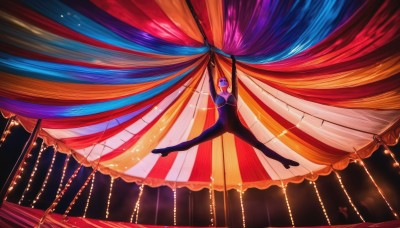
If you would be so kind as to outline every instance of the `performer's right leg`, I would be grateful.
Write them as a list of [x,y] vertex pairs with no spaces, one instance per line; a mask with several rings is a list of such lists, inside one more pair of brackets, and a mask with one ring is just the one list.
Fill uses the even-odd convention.
[[274,151],[266,146],[255,137],[254,134],[241,123],[239,122],[240,123],[236,123],[234,132],[233,133],[249,144],[256,148],[262,152],[268,157],[278,161],[282,163],[282,165],[287,169],[291,167],[289,166],[299,166],[299,163],[290,159],[284,157]]
[[203,142],[210,140],[224,133],[225,131],[222,125],[218,122],[211,127],[207,129],[198,136],[192,139],[185,142],[183,142],[174,146],[164,148],[156,149],[153,150],[152,153],[161,153],[163,157],[164,156],[167,156],[170,152],[177,151],[183,151]]

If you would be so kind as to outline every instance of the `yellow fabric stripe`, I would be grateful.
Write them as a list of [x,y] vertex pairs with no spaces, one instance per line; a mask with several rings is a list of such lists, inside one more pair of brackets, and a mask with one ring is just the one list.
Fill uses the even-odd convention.
[[[214,186],[224,186],[224,179],[222,149],[222,143],[221,136],[217,137],[212,140],[212,176],[214,179]],[[216,121],[218,117],[218,113],[216,109],[215,111],[215,115]]]
[[209,18],[214,42],[214,46],[220,49],[224,48],[223,47],[223,34],[224,30],[223,15],[223,2],[220,0],[206,0],[206,2],[208,13]]
[[344,102],[335,102],[336,106],[348,108],[363,108],[376,109],[389,110],[400,109],[400,88],[395,89],[397,90],[387,92],[385,93],[370,97],[363,98],[351,100],[348,100]]
[[223,139],[223,144],[224,148],[225,160],[226,174],[227,186],[232,187],[238,187],[238,185],[243,182],[242,181],[239,165],[238,160],[234,135],[230,133],[226,133],[222,135]]
[[164,12],[175,24],[177,26],[189,36],[195,40],[199,41],[200,43],[204,43],[202,35],[198,28],[196,23],[187,5],[185,0],[171,0],[167,1],[163,0],[156,0],[157,4],[161,7]]

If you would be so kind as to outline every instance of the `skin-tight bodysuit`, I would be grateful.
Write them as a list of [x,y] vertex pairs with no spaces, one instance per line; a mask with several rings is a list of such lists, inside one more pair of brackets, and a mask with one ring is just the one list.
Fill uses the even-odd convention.
[[210,90],[210,94],[214,102],[218,109],[219,117],[215,124],[201,133],[200,135],[192,139],[173,146],[153,150],[152,153],[160,153],[164,156],[167,156],[170,152],[177,151],[184,151],[196,145],[219,136],[226,132],[234,134],[246,142],[264,153],[268,157],[280,161],[287,169],[291,165],[297,167],[298,163],[285,158],[267,147],[255,137],[253,133],[243,125],[239,119],[237,108],[238,93],[237,84],[236,65],[234,60],[232,64],[232,92],[227,99],[217,94],[215,89],[210,62],[208,67]]

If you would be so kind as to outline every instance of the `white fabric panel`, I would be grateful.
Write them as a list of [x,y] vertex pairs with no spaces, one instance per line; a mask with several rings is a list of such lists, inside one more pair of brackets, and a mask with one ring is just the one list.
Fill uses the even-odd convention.
[[184,159],[180,159],[176,161],[175,162],[172,168],[175,169],[177,168],[175,167],[179,167],[179,172],[174,171],[174,173],[177,173],[178,177],[171,177],[172,175],[166,178],[174,179],[178,182],[187,182],[189,179],[191,175],[196,158],[198,150],[198,145],[197,145],[184,152],[180,152],[180,156],[184,157]]
[[[115,120],[110,120],[105,123],[101,123],[94,125],[77,128],[63,129],[58,129],[42,128],[53,137],[59,139],[69,138],[83,136],[83,135],[87,135],[101,131],[103,131],[114,126],[118,125],[118,122]],[[99,129],[101,126],[101,130]],[[109,124],[106,123],[109,122]]]
[[[193,119],[194,114],[196,110],[195,106],[198,99],[200,95],[198,92],[194,92],[190,98],[187,106],[184,108],[167,133],[157,146],[157,148],[163,148],[169,146],[175,145],[187,139],[187,135],[191,132],[189,128]],[[203,84],[201,81],[199,85],[200,89]],[[202,80],[204,82],[204,76]],[[186,88],[190,90],[192,88]]]
[[130,113],[120,117],[104,122],[97,124],[81,127],[77,128],[63,129],[58,129],[42,128],[52,136],[59,139],[75,137],[83,136],[84,135],[88,135],[100,132],[103,132],[104,130],[112,128],[118,125],[127,121],[142,112],[145,108],[141,109],[143,110],[136,112],[138,113]]
[[[241,74],[240,78],[248,88],[260,98],[266,105],[293,124],[299,124],[300,129],[324,143],[331,146],[346,151],[353,152],[353,146],[362,147],[372,141],[372,135],[349,129],[332,123],[328,125],[326,121],[322,124],[322,119],[353,128],[369,131],[376,133],[380,133],[400,116],[400,111],[355,110],[334,107],[318,104],[300,99],[281,92],[273,88],[254,79],[256,85],[247,77]],[[307,112],[318,117],[316,118],[306,114],[303,120],[299,123],[300,119],[303,114],[299,115],[298,111],[290,107],[291,106]],[[281,100],[285,101],[287,104],[274,98],[261,90],[263,89],[277,97]],[[258,84],[262,89],[257,86]]]
[[76,152],[86,157],[88,154],[87,160],[92,161],[98,159],[99,157],[104,155],[112,151],[113,151],[113,149],[103,144],[96,144],[96,145],[83,149],[77,150]]
[[[203,94],[195,92],[188,103],[193,105],[185,108],[183,113],[178,119],[174,125],[181,128],[184,127],[184,130],[180,129],[180,130],[185,132],[182,137],[178,143],[182,142],[187,140],[189,135],[192,130],[195,112],[204,111],[197,108],[200,107],[204,107],[200,101],[208,97]],[[184,163],[187,158],[188,153],[187,151],[179,152],[169,172],[166,177],[166,180],[171,181],[177,181],[179,175],[182,171],[182,167]],[[208,86],[208,83],[204,83],[206,78],[203,74],[203,77],[201,81],[195,91],[202,91],[204,88],[204,86]],[[189,126],[185,126],[184,123],[179,120],[183,115],[187,115],[191,118]],[[171,129],[171,133],[177,132]],[[190,169],[190,173],[192,169]],[[193,155],[196,156],[196,154]]]
[[[157,148],[160,148],[173,145],[186,139],[190,131],[192,124],[192,117],[195,109],[187,107],[180,113],[180,115],[165,136],[160,142]],[[162,159],[160,155],[150,154],[147,155],[138,163],[136,165],[125,172],[127,174],[138,177],[146,178],[153,168],[156,163],[158,159]],[[189,103],[192,103],[196,101],[200,93],[193,93],[192,97],[190,98]],[[160,104],[159,109],[167,108],[169,106],[164,106],[164,104]],[[185,154],[179,153],[177,159],[183,155]],[[157,117],[154,115],[149,115],[153,118]],[[178,95],[181,91],[178,90]],[[179,167],[175,169],[176,171]],[[187,126],[188,124],[189,121],[189,126]],[[202,85],[202,83],[199,84]]]
[[[147,177],[150,172],[156,163],[160,156],[155,154],[150,153],[147,155],[142,159],[136,165],[125,171],[125,174],[136,177],[144,178]],[[132,158],[132,160],[137,159],[139,158]]]
[[[180,152],[183,154],[187,154],[184,160],[176,160],[173,166],[173,169],[179,167],[180,171],[177,173],[178,177],[176,179],[177,182],[183,182],[188,181],[190,177],[196,160],[198,149],[198,145],[197,145],[184,152]],[[204,84],[200,91],[201,91],[201,95],[200,95],[198,103],[198,107],[207,107],[209,96],[209,84],[208,80],[204,80]],[[196,114],[200,112],[204,112],[207,110],[197,109]],[[208,77],[206,73],[204,75]],[[176,173],[176,170],[172,172]]]

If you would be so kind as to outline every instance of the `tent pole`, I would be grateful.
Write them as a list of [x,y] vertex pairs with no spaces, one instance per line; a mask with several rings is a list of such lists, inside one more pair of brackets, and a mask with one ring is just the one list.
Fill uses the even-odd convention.
[[225,160],[225,156],[224,149],[223,144],[224,146],[223,140],[223,136],[221,136],[222,153],[223,171],[224,190],[223,192],[224,206],[224,214],[225,226],[230,227],[229,219],[229,215],[228,194],[226,184],[226,175]]
[[157,225],[158,215],[159,205],[160,191],[160,187],[158,187],[157,190],[157,196],[156,207],[156,211],[154,225]]
[[9,193],[9,192],[13,189],[9,187],[14,183],[21,172],[21,167],[24,163],[33,147],[33,145],[37,138],[40,128],[41,123],[42,119],[38,119],[35,126],[30,135],[27,142],[26,142],[22,151],[20,155],[6,181],[2,188],[0,195],[0,208],[7,197]]

